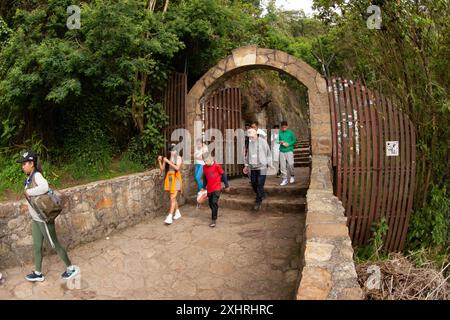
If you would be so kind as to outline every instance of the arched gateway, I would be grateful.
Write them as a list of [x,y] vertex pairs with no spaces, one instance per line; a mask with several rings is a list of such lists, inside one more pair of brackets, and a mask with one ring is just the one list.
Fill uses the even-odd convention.
[[329,105],[326,80],[315,70],[309,65],[300,59],[278,50],[260,48],[256,46],[248,46],[234,50],[231,55],[225,58],[212,68],[193,86],[188,95],[186,104],[187,118],[187,125],[192,137],[194,137],[194,121],[201,121],[201,102],[211,91],[221,83],[236,74],[253,69],[269,69],[285,73],[296,79],[308,88],[311,129],[311,143],[313,155],[324,155],[331,156],[332,150],[331,125]]

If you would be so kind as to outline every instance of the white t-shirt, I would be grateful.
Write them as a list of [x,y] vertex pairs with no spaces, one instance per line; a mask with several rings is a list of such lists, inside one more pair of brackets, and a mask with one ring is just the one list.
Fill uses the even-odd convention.
[[205,145],[204,145],[200,148],[196,148],[194,152],[195,164],[205,165],[205,163],[203,160],[203,154],[208,152],[208,147]]
[[264,138],[267,137],[267,132],[266,134],[265,130],[263,130],[259,128],[257,130],[257,134]]

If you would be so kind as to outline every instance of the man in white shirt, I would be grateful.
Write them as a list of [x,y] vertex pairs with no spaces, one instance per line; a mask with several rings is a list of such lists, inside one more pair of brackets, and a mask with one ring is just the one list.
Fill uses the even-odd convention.
[[279,168],[280,166],[280,144],[278,143],[279,135],[279,125],[274,125],[272,130],[271,131],[271,141],[272,155],[273,167],[275,168],[274,172],[271,172],[271,175],[277,175],[277,178],[280,174]]

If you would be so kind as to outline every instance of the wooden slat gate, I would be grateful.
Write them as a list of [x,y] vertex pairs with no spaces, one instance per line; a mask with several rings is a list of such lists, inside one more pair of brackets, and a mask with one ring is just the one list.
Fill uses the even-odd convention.
[[[242,110],[242,99],[241,90],[238,88],[228,88],[219,90],[211,94],[202,105],[202,109],[204,126],[204,132],[209,129],[217,129],[221,131],[223,139],[226,139],[226,129],[242,129]],[[224,164],[222,165],[229,177],[236,177],[241,175],[242,169],[242,165],[237,164],[237,154],[243,150],[237,150],[237,139],[234,139],[234,143],[232,147],[234,147],[234,164]],[[226,152],[230,152],[230,150],[225,150],[225,140],[220,141],[215,137],[218,144],[223,146],[224,154],[222,154],[223,163],[226,163]]]
[[[170,140],[172,132],[176,129],[186,128],[186,107],[187,85],[187,78],[186,74],[182,73],[174,73],[168,80],[164,94],[164,102],[163,102],[165,111],[169,118],[169,123],[164,132],[165,142],[171,142]],[[166,154],[167,150],[166,151],[167,145],[164,148],[164,154]]]
[[390,100],[375,90],[370,90],[359,83],[336,78],[329,78],[328,84],[332,129],[333,148],[332,161],[335,172],[335,194],[341,200],[346,212],[350,235],[354,245],[365,245],[372,235],[374,224],[384,216],[389,228],[385,240],[385,248],[389,251],[403,251],[412,208],[416,165],[416,136],[414,126],[407,115],[396,108]]

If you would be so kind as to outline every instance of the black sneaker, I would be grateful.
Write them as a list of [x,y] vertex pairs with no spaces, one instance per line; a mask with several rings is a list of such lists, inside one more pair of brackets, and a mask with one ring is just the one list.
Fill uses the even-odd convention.
[[33,271],[33,272],[29,274],[25,277],[26,279],[27,280],[31,282],[41,282],[45,280],[45,278],[42,273],[39,275]]
[[212,220],[210,226],[211,228],[212,226],[212,228],[216,226],[216,220]]
[[253,211],[259,211],[261,207],[261,204],[260,203],[256,203],[253,209],[255,210]]
[[63,274],[62,272],[61,277],[65,280],[71,279],[72,278],[79,274],[79,269],[75,267],[71,269],[69,267]]

